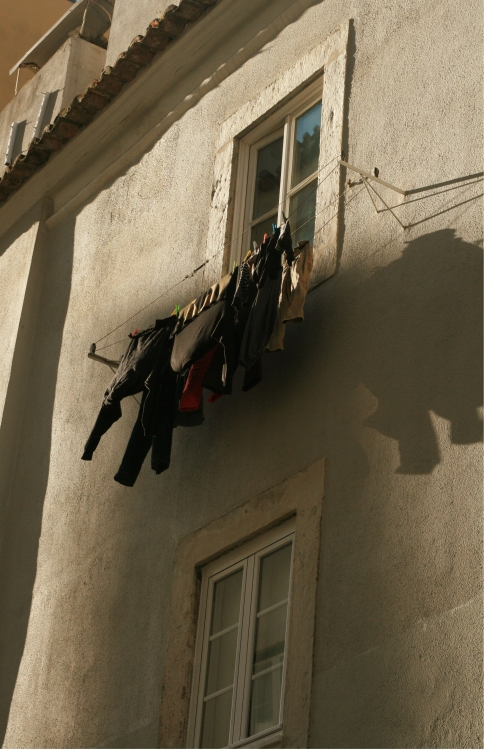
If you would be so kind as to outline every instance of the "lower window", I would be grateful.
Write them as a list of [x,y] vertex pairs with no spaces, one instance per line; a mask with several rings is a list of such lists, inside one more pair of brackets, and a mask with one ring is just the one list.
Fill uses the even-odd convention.
[[279,747],[282,736],[282,698],[284,690],[286,640],[293,547],[294,524],[289,522],[212,563],[202,569],[202,583],[189,738],[191,747],[202,748],[247,747]]

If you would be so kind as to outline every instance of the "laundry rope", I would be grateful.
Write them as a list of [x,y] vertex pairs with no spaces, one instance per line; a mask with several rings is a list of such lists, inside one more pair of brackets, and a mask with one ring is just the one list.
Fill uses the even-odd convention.
[[[96,351],[100,351],[120,343],[126,339],[123,339],[104,346],[97,349],[97,344],[121,328],[145,310],[185,281],[192,277],[212,260],[220,254],[219,250],[197,267],[159,295],[120,324],[95,342]],[[324,182],[335,170],[339,166],[336,164],[328,173],[306,197],[287,218],[288,219],[298,211],[303,204]],[[224,245],[224,249],[228,247],[243,236],[252,227],[248,227],[240,234]],[[339,160],[339,154],[318,170],[316,176],[318,175],[338,159]],[[285,203],[286,199],[275,206],[277,209]],[[311,217],[310,221],[315,217]],[[342,196],[340,195],[337,200]]]

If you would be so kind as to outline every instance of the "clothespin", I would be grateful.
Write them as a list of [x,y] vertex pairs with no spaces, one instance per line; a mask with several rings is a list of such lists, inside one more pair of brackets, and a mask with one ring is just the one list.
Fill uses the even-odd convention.
[[96,344],[94,343],[92,343],[90,347],[89,351],[91,354],[95,354],[96,350]]
[[277,225],[273,223],[272,224],[272,232],[275,233],[277,229]]
[[172,313],[172,315],[176,315],[178,318],[180,311],[180,306],[181,305],[177,304],[174,309]]
[[235,271],[235,270],[238,266],[238,265],[237,261],[234,261],[233,267],[233,271]]

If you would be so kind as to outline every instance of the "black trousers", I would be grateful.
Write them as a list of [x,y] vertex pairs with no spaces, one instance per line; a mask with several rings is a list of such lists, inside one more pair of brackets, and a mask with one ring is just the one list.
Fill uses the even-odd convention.
[[151,466],[157,475],[169,468],[171,455],[174,420],[176,405],[176,376],[168,365],[156,396],[157,406],[153,423],[148,431],[157,433],[145,435],[145,428],[143,424],[143,416],[145,403],[148,396],[148,390],[144,389],[141,405],[119,469],[114,478],[119,483],[130,487],[134,485],[146,457],[151,449]]
[[159,436],[146,436],[142,428],[141,409],[127,445],[125,453],[120,466],[114,478],[120,484],[131,487],[135,484],[145,459],[151,448],[151,467],[158,475],[169,468],[171,455],[172,433]]

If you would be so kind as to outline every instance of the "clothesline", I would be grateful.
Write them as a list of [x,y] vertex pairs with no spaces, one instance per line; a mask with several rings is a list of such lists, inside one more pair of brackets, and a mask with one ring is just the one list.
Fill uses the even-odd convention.
[[[156,301],[187,279],[191,277],[214,257],[219,254],[218,253],[211,257],[189,274],[163,293],[157,298],[140,310],[111,332],[112,333],[120,328],[139,314]],[[348,191],[353,186],[347,185],[345,189],[337,196],[295,230],[298,231],[307,224],[314,220],[322,211],[326,210],[332,205],[340,200]],[[320,232],[338,215],[340,210],[339,209],[316,231],[314,236]],[[125,338],[116,341],[95,350],[100,351],[120,343],[125,343]],[[345,207],[349,205],[365,188],[362,187],[346,202]],[[111,334],[106,334],[100,341]]]
[[[185,281],[192,277],[212,260],[221,253],[217,251],[192,271],[159,295],[142,308],[137,311],[131,316],[107,334],[106,334],[94,343],[97,352],[121,342],[119,341],[104,346],[97,349],[97,344],[115,332],[138,315],[178,286]],[[290,215],[286,218],[289,219],[300,207],[320,186],[333,172],[337,168],[338,163],[330,171],[306,197]],[[245,234],[250,228],[249,226],[240,234],[224,245],[224,249],[228,247]],[[317,176],[335,161],[341,157],[339,155],[334,157],[326,164],[317,171]],[[285,200],[273,207],[277,209],[285,203]]]
[[[114,481],[128,487],[134,486],[147,454],[151,451],[151,468],[158,475],[170,467],[174,428],[179,427],[199,427],[204,421],[204,391],[212,392],[207,401],[212,404],[222,397],[232,394],[234,375],[239,366],[244,369],[241,391],[248,392],[263,380],[263,354],[283,351],[286,326],[304,321],[304,303],[307,295],[313,263],[313,246],[308,240],[301,243],[292,257],[293,246],[289,222],[285,221],[254,251],[252,269],[246,261],[212,285],[176,315],[157,320],[150,327],[132,334],[125,352],[108,387],[81,457],[85,461],[91,461],[102,437],[122,415],[121,402],[128,397],[142,392],[141,404]],[[285,251],[288,261],[281,264],[281,255]],[[105,361],[92,352],[88,355]]]

